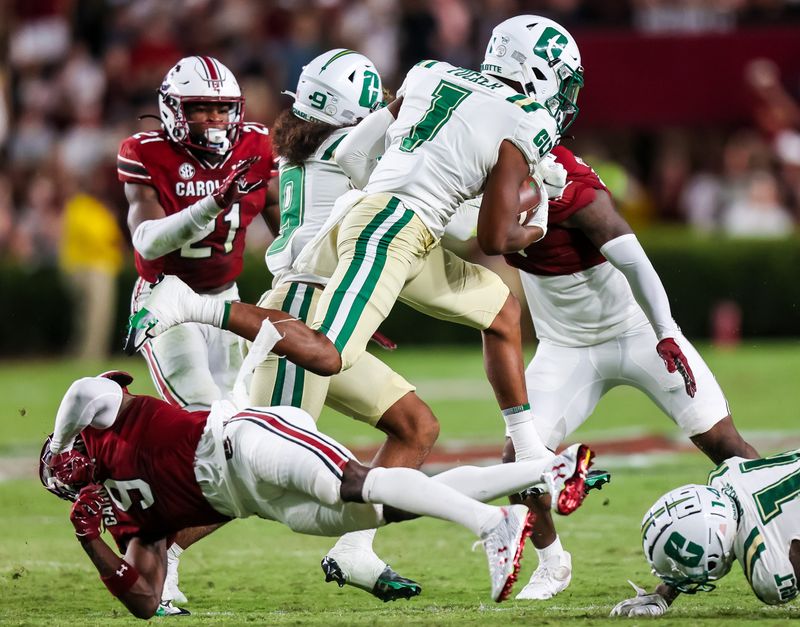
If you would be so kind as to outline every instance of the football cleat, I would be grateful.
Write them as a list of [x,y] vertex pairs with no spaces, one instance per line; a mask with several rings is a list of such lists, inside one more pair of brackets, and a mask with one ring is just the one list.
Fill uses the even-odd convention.
[[161,617],[176,616],[187,616],[192,614],[188,610],[173,605],[171,601],[162,601],[156,611],[155,616]]
[[596,469],[598,470],[590,470],[587,474],[585,482],[585,492],[588,494],[592,489],[601,490],[603,485],[610,483],[611,479],[611,474],[607,471]]
[[396,573],[390,566],[386,565],[371,587],[367,584],[363,584],[349,579],[335,559],[329,555],[322,559],[321,565],[327,582],[335,581],[339,587],[349,584],[367,591],[377,598],[385,602],[401,599],[408,599],[421,594],[421,586],[412,580],[403,577]]
[[532,532],[533,515],[525,505],[513,505],[501,508],[503,516],[500,522],[479,541],[474,546],[482,544],[487,555],[491,584],[491,597],[496,602],[501,602],[507,599],[517,578],[526,538],[530,536]]
[[573,444],[553,459],[548,470],[543,473],[543,478],[552,497],[551,508],[561,515],[568,515],[577,509],[582,503],[586,495],[585,485],[588,469],[592,465],[594,454],[585,444]]
[[162,333],[173,326],[185,322],[185,314],[182,306],[184,302],[197,294],[177,276],[168,275],[152,286],[151,292],[147,298],[143,307],[129,318],[124,350],[127,355],[132,355],[141,349],[146,341]]
[[558,564],[540,563],[532,575],[528,584],[516,595],[515,600],[545,600],[551,598],[568,587],[571,580],[571,554],[565,551],[558,558]]

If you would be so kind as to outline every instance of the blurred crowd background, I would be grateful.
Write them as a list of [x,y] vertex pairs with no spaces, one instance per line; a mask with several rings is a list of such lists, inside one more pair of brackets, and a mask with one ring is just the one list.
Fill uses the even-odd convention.
[[[218,57],[237,74],[247,99],[246,119],[269,124],[290,101],[280,91],[294,88],[303,64],[324,50],[341,46],[358,50],[373,59],[389,88],[397,89],[407,68],[422,59],[433,58],[472,68],[480,63],[492,26],[520,12],[544,14],[562,23],[577,37],[586,70],[586,86],[580,97],[581,113],[566,144],[597,169],[613,193],[620,208],[637,229],[676,223],[690,230],[732,237],[789,237],[797,227],[800,208],[800,0],[281,0],[4,0],[0,12],[0,165],[0,261],[28,268],[57,267],[76,288],[93,276],[114,277],[131,258],[125,221],[127,206],[115,173],[115,157],[120,141],[136,131],[158,129],[158,121],[138,116],[157,113],[156,91],[166,71],[182,56],[201,53]],[[261,254],[269,238],[265,228],[249,232],[250,247]]]

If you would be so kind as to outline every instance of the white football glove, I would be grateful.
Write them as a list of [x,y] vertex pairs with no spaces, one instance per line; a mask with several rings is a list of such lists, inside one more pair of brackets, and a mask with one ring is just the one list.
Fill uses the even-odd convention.
[[536,178],[541,180],[547,192],[547,196],[551,200],[559,198],[561,196],[566,185],[567,177],[567,173],[564,167],[558,163],[552,153],[548,153],[535,165],[533,174]]
[[656,593],[650,594],[629,580],[628,583],[633,587],[636,592],[636,597],[624,600],[617,604],[612,610],[610,614],[611,617],[619,616],[636,617],[654,617],[661,616],[666,613],[668,606],[667,602],[661,595]]

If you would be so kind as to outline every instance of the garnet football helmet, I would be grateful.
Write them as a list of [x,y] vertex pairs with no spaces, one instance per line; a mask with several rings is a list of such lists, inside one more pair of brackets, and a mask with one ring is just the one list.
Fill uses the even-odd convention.
[[562,134],[569,128],[579,111],[577,104],[578,93],[584,82],[579,49],[573,37],[558,23],[544,17],[532,15],[522,15],[505,20],[494,28],[481,68],[481,72],[501,77],[520,83],[525,93],[547,108],[555,118]]
[[736,535],[739,512],[735,503],[726,493],[710,486],[690,484],[674,489],[657,500],[644,517],[642,523],[642,541],[646,559],[652,568],[652,572],[669,585],[684,593],[712,590],[714,586],[711,582],[718,580],[728,573],[735,559],[733,547]]
[[353,124],[373,111],[384,106],[382,82],[375,66],[367,57],[352,50],[344,49],[335,49],[324,53],[314,59],[304,67],[299,79],[296,93],[283,92],[294,97],[293,113],[300,118],[337,126]]
[[[42,484],[46,489],[60,498],[71,502],[75,501],[79,492],[87,484],[77,485],[72,485],[64,483],[57,478],[50,467],[50,461],[53,456],[50,446],[54,434],[50,434],[46,439],[41,450],[39,462],[39,477]],[[75,439],[72,449],[88,457],[88,452],[80,433]]]
[[[236,144],[239,138],[244,114],[244,100],[237,81],[232,72],[218,60],[208,56],[194,56],[181,59],[165,76],[158,94],[160,118],[165,132],[171,140],[191,148],[224,155]],[[185,110],[186,103],[202,103],[200,102],[226,103],[230,105],[229,116],[225,128],[207,128],[201,136],[191,134]]]

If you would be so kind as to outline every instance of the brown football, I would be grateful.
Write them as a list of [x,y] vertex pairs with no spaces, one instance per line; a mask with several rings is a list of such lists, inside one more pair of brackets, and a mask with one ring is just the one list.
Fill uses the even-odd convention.
[[519,218],[519,223],[523,225],[527,224],[534,216],[537,208],[541,200],[541,196],[539,188],[533,177],[529,176],[521,185],[519,191],[519,206],[518,210]]

